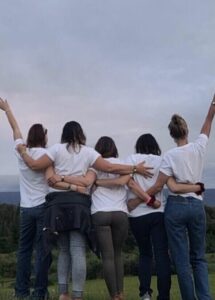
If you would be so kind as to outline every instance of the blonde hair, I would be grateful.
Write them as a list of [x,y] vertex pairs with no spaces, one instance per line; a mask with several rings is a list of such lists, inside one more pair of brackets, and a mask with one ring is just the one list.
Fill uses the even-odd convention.
[[186,122],[180,115],[174,114],[171,119],[170,123],[169,123],[168,127],[171,137],[177,140],[177,139],[181,139],[187,137],[188,133],[188,127]]

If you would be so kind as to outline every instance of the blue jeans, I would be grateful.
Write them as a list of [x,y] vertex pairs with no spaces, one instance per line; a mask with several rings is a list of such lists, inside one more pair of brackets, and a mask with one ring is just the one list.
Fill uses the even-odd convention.
[[165,212],[165,221],[169,244],[171,253],[176,269],[181,295],[183,300],[192,300],[196,299],[207,300],[211,299],[209,292],[208,275],[207,264],[205,260],[205,245],[206,223],[205,213],[203,203],[202,201],[192,197],[168,196]]
[[74,231],[60,233],[58,241],[59,250],[58,262],[57,266],[59,289],[59,294],[68,293],[68,286],[71,273],[72,277],[72,298],[82,298],[83,294],[84,287],[86,279],[86,245],[85,236],[81,232],[77,230],[72,230]]
[[34,245],[35,245],[36,254],[35,259],[35,271],[34,269],[35,277],[34,290],[32,295],[33,299],[43,299],[47,293],[48,277],[48,271],[51,261],[51,256],[45,254],[43,243],[43,236],[42,232],[44,220],[45,204],[43,204],[38,206],[30,208],[20,208],[20,228],[19,247],[17,255],[17,267],[16,276],[15,293],[16,297],[26,297],[30,295],[30,286],[31,266],[31,262]]
[[129,218],[132,232],[137,242],[139,250],[139,275],[140,287],[139,285],[140,296],[143,296],[147,291],[150,295],[152,291],[150,287],[151,283],[152,270],[153,254],[154,253],[157,275],[157,287],[159,295],[158,295],[157,299],[162,300],[170,300],[171,274],[170,261],[168,253],[168,245],[166,232],[164,224],[164,213],[158,212],[132,218]]

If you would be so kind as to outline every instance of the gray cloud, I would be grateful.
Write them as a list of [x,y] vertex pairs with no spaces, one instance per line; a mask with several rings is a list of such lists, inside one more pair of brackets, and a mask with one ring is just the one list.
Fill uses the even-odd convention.
[[[131,152],[136,139],[142,132],[151,132],[156,136],[164,151],[174,145],[168,135],[167,126],[172,113],[177,112],[183,115],[189,122],[192,140],[197,136],[209,103],[214,91],[215,47],[214,33],[215,23],[213,12],[215,7],[214,0],[170,1],[115,0],[105,1],[97,0],[73,1],[69,0],[23,1],[16,2],[9,0],[0,2],[0,38],[1,42],[0,53],[0,95],[9,99],[25,135],[32,122],[43,122],[49,129],[50,144],[59,141],[62,126],[67,120],[74,119],[80,121],[86,131],[89,145],[94,145],[99,136],[105,134],[113,136],[119,148],[121,155],[125,156]],[[1,136],[0,145],[2,154],[0,174],[9,174],[17,172],[15,160],[8,151],[11,147],[11,134],[5,119],[0,124]],[[213,131],[206,160],[206,169],[213,165],[214,134]],[[205,173],[212,175],[212,171]]]

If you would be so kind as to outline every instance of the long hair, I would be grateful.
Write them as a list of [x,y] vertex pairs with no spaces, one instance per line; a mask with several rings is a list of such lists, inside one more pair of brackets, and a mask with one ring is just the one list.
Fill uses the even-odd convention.
[[31,148],[36,147],[40,147],[45,148],[46,146],[46,139],[47,129],[44,129],[43,125],[41,124],[33,124],[29,130],[27,138],[27,147]]
[[95,146],[95,150],[100,153],[103,158],[116,157],[114,158],[118,157],[118,151],[116,146],[115,143],[111,137],[105,136],[103,136],[99,138]]
[[155,138],[150,134],[142,134],[137,140],[135,147],[136,153],[147,154],[161,155],[161,150]]
[[171,137],[175,139],[175,140],[180,139],[186,138],[188,134],[188,127],[186,122],[180,115],[174,114],[171,119],[170,123],[169,123],[168,127]]
[[71,122],[68,122],[64,125],[61,137],[61,143],[68,143],[66,144],[71,145],[75,148],[77,146],[85,145],[86,141],[86,137],[81,126],[78,122],[74,121],[69,121]]

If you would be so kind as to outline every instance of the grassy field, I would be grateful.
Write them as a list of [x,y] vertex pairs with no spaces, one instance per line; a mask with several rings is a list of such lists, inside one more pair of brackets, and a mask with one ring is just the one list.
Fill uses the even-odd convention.
[[[109,299],[104,281],[101,278],[96,280],[88,280],[86,284],[85,292],[84,296],[84,300],[105,300]],[[126,300],[135,300],[139,299],[138,292],[138,281],[137,277],[125,277],[125,292]],[[8,300],[13,299],[13,290],[7,286],[12,284],[10,282],[6,283],[1,283],[0,290],[0,300]],[[179,288],[177,283],[176,276],[172,276],[171,300],[180,300]],[[58,294],[56,285],[49,288],[50,294],[50,300],[58,300]],[[215,284],[214,286],[215,278],[215,274],[210,274],[210,285],[211,289],[212,299],[215,299]],[[153,300],[157,299],[156,298],[156,279],[157,278],[153,277],[152,285],[152,289],[154,290],[153,296]]]

